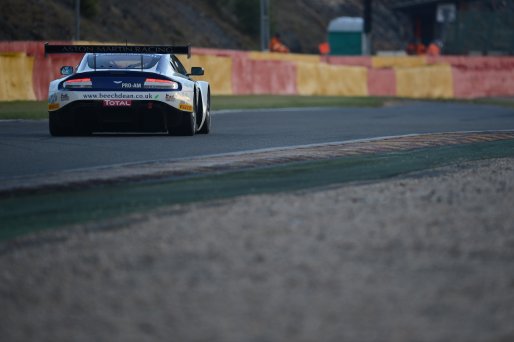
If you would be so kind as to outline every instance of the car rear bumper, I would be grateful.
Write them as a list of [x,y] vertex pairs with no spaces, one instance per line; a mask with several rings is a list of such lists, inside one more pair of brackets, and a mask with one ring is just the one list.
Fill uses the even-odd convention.
[[75,101],[66,105],[66,106],[51,112],[55,120],[57,120],[59,125],[77,131],[100,132],[165,132],[180,125],[186,112],[177,109],[163,102],[150,100],[144,101],[132,101],[131,106],[113,107],[105,107],[103,101],[93,100],[85,100],[83,101]]

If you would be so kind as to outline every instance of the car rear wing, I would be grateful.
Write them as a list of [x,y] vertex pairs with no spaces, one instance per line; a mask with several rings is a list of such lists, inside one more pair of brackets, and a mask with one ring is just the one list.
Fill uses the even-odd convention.
[[180,54],[187,55],[189,60],[191,56],[191,45],[177,46],[169,46],[121,45],[52,45],[45,43],[44,49],[45,55],[50,54],[69,54],[76,53],[74,54],[89,53],[107,53],[111,54],[116,53],[125,54],[129,53],[132,54]]

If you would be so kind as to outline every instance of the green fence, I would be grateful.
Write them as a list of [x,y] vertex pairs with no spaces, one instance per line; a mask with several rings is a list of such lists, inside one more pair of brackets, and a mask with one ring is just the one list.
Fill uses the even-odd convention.
[[460,12],[455,22],[451,23],[447,28],[444,39],[445,44],[444,49],[444,54],[466,54],[478,52],[484,55],[501,54],[514,55],[514,11],[510,10],[498,11],[485,11],[471,10],[473,11]]

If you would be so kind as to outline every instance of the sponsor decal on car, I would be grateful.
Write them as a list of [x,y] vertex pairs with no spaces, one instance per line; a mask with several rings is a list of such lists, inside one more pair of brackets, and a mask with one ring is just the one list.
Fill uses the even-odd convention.
[[67,94],[62,93],[60,97],[62,102],[69,101],[69,95]]
[[166,94],[165,97],[166,101],[173,101],[175,100],[175,96],[172,94]]
[[103,106],[106,107],[127,107],[131,106],[132,102],[131,100],[104,100],[103,102]]
[[59,103],[49,103],[48,106],[48,110],[54,110],[59,109],[60,105]]
[[54,93],[50,95],[48,99],[48,102],[51,103],[56,103],[57,101],[57,95],[58,94]]
[[117,93],[105,93],[81,94],[82,99],[153,99],[154,95],[150,93],[146,94],[137,93],[133,94],[133,93],[129,94],[125,93],[119,93],[115,92]]
[[188,103],[192,102],[192,98],[189,97],[183,94],[177,93],[174,94],[175,99],[183,102]]
[[182,110],[192,112],[193,110],[193,106],[189,104],[181,103],[179,107],[181,111]]
[[142,88],[142,84],[140,83],[121,83],[122,88],[134,89],[141,88]]

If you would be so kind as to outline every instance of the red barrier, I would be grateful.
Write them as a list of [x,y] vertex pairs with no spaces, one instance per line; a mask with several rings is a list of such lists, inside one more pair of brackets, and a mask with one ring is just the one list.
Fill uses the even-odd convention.
[[[38,41],[0,41],[0,52],[25,52],[27,55],[37,57],[44,57],[44,42]],[[50,44],[72,44],[72,41],[51,41]]]
[[457,68],[452,68],[452,72],[454,88],[454,96],[457,98],[469,98],[507,96],[514,96],[514,76],[512,71],[508,72],[504,70],[464,70]]
[[371,96],[396,96],[396,79],[394,69],[368,69],[368,94]]
[[296,83],[296,66],[294,62],[263,60],[250,60],[245,53],[232,56],[232,90],[234,95],[254,94],[292,95],[297,94]]
[[372,61],[371,57],[365,56],[322,56],[321,61],[328,64],[336,65],[357,66],[361,66],[369,68],[373,67],[372,66]]
[[463,70],[505,70],[514,71],[514,57],[509,57],[505,56],[500,57],[482,56],[445,56],[433,57],[427,56],[427,63],[432,64],[448,64],[456,68]]
[[232,93],[235,95],[243,95],[252,93],[252,83],[251,64],[249,60],[246,55],[237,55],[232,58]]
[[279,95],[292,95],[297,94],[296,81],[296,64],[292,62],[280,61],[258,61],[252,61],[255,65],[254,72],[261,75],[265,75],[269,77],[270,94]]
[[37,100],[45,100],[48,96],[48,88],[50,81],[63,76],[59,73],[61,66],[70,65],[75,68],[79,63],[83,55],[53,55],[51,56],[43,57],[35,59],[34,72],[33,78],[34,90]]
[[191,48],[191,51],[192,55],[202,55],[221,56],[225,56],[229,57],[243,54],[244,55],[248,54],[247,53],[243,51],[224,49],[201,48]]

